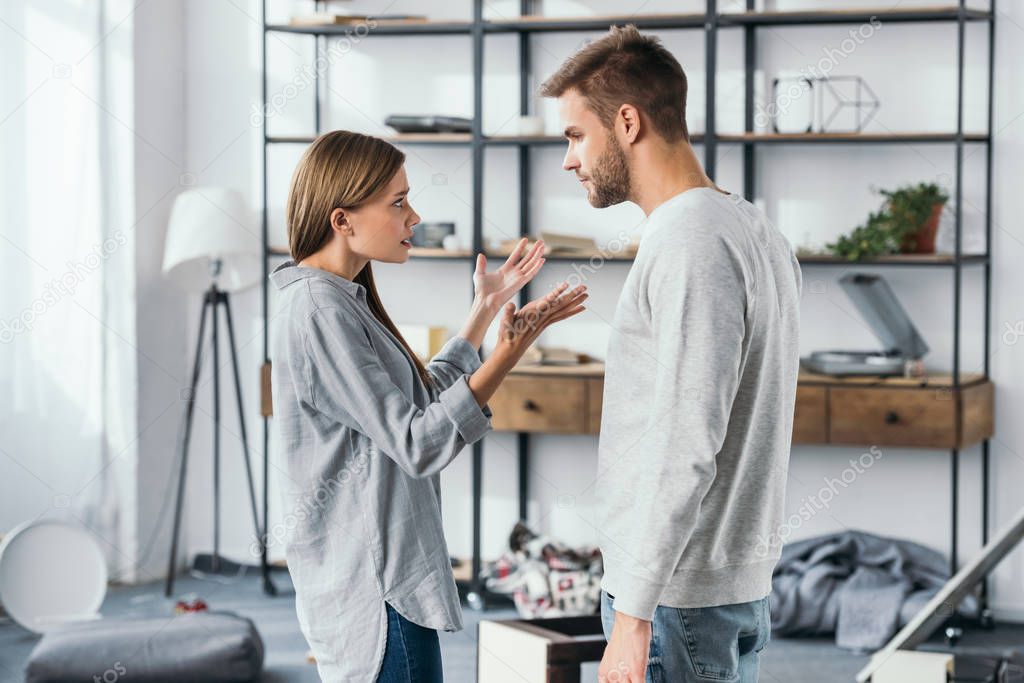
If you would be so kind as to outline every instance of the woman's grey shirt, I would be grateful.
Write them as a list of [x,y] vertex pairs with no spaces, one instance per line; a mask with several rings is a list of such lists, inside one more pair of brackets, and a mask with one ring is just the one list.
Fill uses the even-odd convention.
[[282,311],[273,322],[272,385],[276,449],[287,460],[285,523],[291,530],[285,553],[295,587],[298,619],[325,681],[374,681],[381,663],[386,639],[385,601],[413,623],[439,630],[454,631],[462,628],[461,610],[442,527],[439,474],[465,446],[478,440],[490,429],[490,411],[479,406],[468,385],[468,376],[481,365],[477,351],[463,337],[452,338],[426,367],[437,387],[427,389],[403,345],[370,313],[364,286],[320,269],[300,267],[289,261],[276,269],[270,278],[282,295]]

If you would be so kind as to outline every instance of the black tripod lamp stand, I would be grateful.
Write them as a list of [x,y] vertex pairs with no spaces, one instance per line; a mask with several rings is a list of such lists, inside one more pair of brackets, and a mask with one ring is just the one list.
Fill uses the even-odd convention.
[[208,325],[210,330],[212,410],[213,467],[212,486],[213,514],[213,546],[209,570],[215,574],[224,568],[220,552],[220,501],[221,485],[220,468],[221,419],[220,402],[220,315],[223,310],[238,416],[238,424],[254,530],[260,551],[260,565],[265,589],[270,585],[266,539],[260,523],[250,462],[237,355],[237,347],[228,291],[236,291],[255,284],[261,274],[258,239],[246,228],[247,209],[241,195],[234,191],[220,188],[195,188],[179,195],[174,204],[166,239],[163,269],[165,276],[188,290],[204,292],[190,384],[186,396],[184,431],[181,447],[173,527],[165,593],[169,597],[173,591],[178,558],[178,545],[184,499],[189,447]]

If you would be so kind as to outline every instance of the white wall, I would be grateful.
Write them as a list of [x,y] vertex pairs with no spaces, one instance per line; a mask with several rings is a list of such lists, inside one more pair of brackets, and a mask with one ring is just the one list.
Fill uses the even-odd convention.
[[[1015,381],[1024,369],[1024,346],[1003,343],[1002,332],[1024,318],[1019,296],[1024,239],[1017,224],[1024,205],[1017,185],[1024,169],[1024,98],[1015,66],[1024,60],[1024,6],[1003,2],[1000,10],[996,77],[992,374],[997,387],[997,434],[992,443],[992,513],[995,527],[1009,519],[1021,502],[1017,484],[1024,475],[1024,429],[1012,418],[1024,408],[1024,395]],[[259,2],[190,0],[185,6],[185,166],[197,174],[199,183],[227,185],[245,191],[254,210],[260,203],[260,130],[249,119],[259,100]],[[870,188],[928,180],[951,185],[954,152],[949,145],[766,147],[758,155],[759,196],[767,213],[796,245],[818,246],[858,224],[879,201]],[[471,113],[470,44],[468,38],[370,38],[359,42],[331,64],[325,124],[383,134],[382,119],[390,112]],[[883,102],[871,130],[949,130],[954,124],[956,31],[953,25],[885,25],[840,62],[833,74],[861,74]],[[949,550],[949,455],[944,452],[884,448],[883,458],[794,533],[794,538],[850,527],[911,539]],[[594,541],[592,485],[596,467],[595,437],[538,436],[533,439],[530,522],[573,544]],[[415,262],[377,268],[382,295],[396,320],[458,326],[469,298],[469,266]],[[633,206],[594,211],[560,167],[562,149],[535,152],[532,217],[535,228],[590,233],[600,241],[637,226],[643,215]],[[469,245],[471,186],[469,149],[407,148],[413,203],[425,219],[452,219]],[[806,268],[802,353],[821,348],[869,348],[876,344],[835,285],[840,271]],[[939,371],[951,367],[951,274],[908,269],[883,271],[933,347],[928,362]],[[484,553],[490,558],[501,552],[516,514],[514,437],[498,434],[487,437],[485,450]],[[817,64],[827,47],[840,47],[850,26],[761,30],[761,84],[777,73]],[[548,334],[545,343],[570,345],[602,357],[610,318],[627,266],[612,263],[590,278],[590,311]],[[512,36],[487,37],[484,130],[508,132],[517,109],[516,46]],[[518,229],[515,156],[509,149],[486,151],[484,226],[487,236],[514,236]],[[793,513],[865,448],[794,447],[788,506]],[[235,298],[247,416],[254,451],[260,449],[256,378],[261,356],[258,294],[254,291]],[[237,440],[225,435],[225,549],[246,558],[251,539]],[[470,457],[459,458],[443,475],[446,525],[453,554],[467,555],[470,548]],[[719,52],[720,132],[742,128],[742,44],[739,30],[721,34]],[[701,31],[660,32],[689,74],[691,131],[703,130],[703,37]],[[986,35],[974,25],[968,32],[965,126],[971,131],[984,128]],[[961,548],[966,556],[979,546],[979,447],[962,453]],[[312,56],[312,39],[275,35],[270,40],[271,94],[280,92]],[[978,245],[983,223],[984,148],[968,147],[965,168],[965,245]],[[970,270],[964,278],[963,368],[971,371],[981,365],[981,270]],[[189,550],[209,550],[208,461],[195,457],[190,478]],[[998,570],[992,599],[1003,613],[1024,616],[1024,551],[1018,551]],[[282,213],[288,179],[301,149],[278,147],[270,157],[272,234],[283,245]],[[539,35],[534,40],[535,86],[589,35]],[[301,89],[270,119],[273,134],[310,134],[312,96]],[[739,147],[719,147],[719,185],[740,191],[742,166]],[[624,12],[619,2],[544,3],[550,15]],[[352,1],[353,10],[422,12],[417,3]],[[549,264],[540,278],[541,287],[573,272],[567,264]],[[649,0],[641,9],[647,13],[687,10],[668,0]],[[208,452],[209,417],[195,434],[196,454]],[[489,15],[512,15],[518,3],[488,2]],[[469,18],[469,2],[437,13],[445,18]],[[537,109],[557,132],[554,104],[544,100]],[[271,3],[272,19],[287,20],[288,3]],[[279,454],[272,454],[272,479],[284,476]],[[191,315],[181,337],[190,341],[195,331]],[[272,519],[281,519],[276,493],[271,496]],[[799,7],[791,2],[777,2],[775,8]]]
[[141,4],[134,12],[135,120],[135,177],[137,196],[136,250],[138,357],[138,460],[135,478],[139,543],[136,580],[143,581],[165,575],[170,539],[170,517],[173,511],[173,487],[167,486],[176,474],[177,447],[185,406],[182,391],[188,385],[193,343],[185,336],[186,298],[163,277],[161,270],[166,229],[174,199],[191,182],[184,164],[185,129],[184,124],[185,91],[183,70],[184,14],[179,3],[161,2]]

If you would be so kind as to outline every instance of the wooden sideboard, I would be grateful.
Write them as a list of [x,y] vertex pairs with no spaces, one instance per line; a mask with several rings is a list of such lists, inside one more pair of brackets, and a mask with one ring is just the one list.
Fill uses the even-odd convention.
[[[994,384],[979,374],[962,375],[960,388],[953,389],[951,375],[934,374],[921,378],[838,378],[802,372],[799,378],[795,407],[793,442],[798,444],[879,445],[940,449],[965,448],[994,434]],[[574,366],[519,366],[513,370],[489,403],[493,413],[492,423],[496,431],[568,434],[598,434],[602,402],[604,366],[600,362]]]
[[493,413],[492,423],[494,430],[567,434],[599,434],[604,382],[604,365],[600,363],[588,363],[574,366],[517,366],[506,378],[488,404]]

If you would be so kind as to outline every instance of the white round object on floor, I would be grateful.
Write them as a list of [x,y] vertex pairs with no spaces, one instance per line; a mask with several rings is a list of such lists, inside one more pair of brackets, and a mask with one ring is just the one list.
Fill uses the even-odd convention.
[[23,524],[7,535],[0,545],[0,604],[17,623],[34,632],[43,633],[63,623],[95,618],[105,596],[108,576],[105,560],[101,549],[89,531],[81,526],[58,520],[42,520]]

